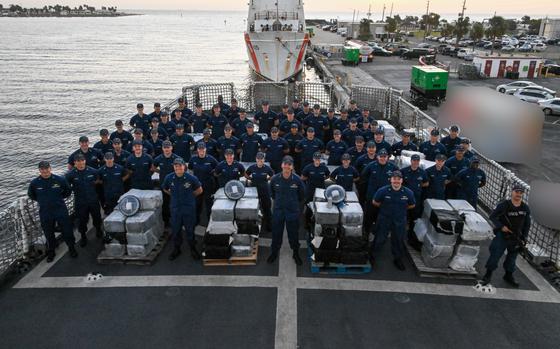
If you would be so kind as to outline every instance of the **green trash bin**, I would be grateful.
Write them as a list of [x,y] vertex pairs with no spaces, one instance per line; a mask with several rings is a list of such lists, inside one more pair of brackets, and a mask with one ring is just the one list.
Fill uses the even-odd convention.
[[347,46],[345,47],[344,48],[344,60],[347,64],[352,65],[356,65],[358,64],[360,59],[360,55],[359,48],[356,48]]

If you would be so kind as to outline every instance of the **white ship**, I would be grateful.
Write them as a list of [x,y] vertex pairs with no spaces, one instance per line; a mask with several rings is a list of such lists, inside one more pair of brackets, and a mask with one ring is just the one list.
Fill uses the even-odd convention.
[[288,79],[300,72],[303,67],[306,49],[309,42],[309,36],[306,32],[303,5],[302,0],[250,0],[245,40],[249,58],[249,65],[259,75],[269,80],[280,82]]

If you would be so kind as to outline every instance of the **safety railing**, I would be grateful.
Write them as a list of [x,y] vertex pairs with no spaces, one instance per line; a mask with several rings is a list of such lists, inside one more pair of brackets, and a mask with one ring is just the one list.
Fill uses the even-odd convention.
[[[334,107],[336,103],[333,91],[333,87],[332,83],[299,82],[296,82],[296,88],[295,90],[297,98],[301,101],[305,101],[309,102],[311,106],[317,104],[323,109]],[[293,100],[293,96],[289,96],[290,100]]]
[[275,111],[280,111],[282,106],[289,102],[290,84],[286,82],[255,81],[250,83],[248,93],[249,95],[247,99],[250,103],[250,111],[259,111],[263,101],[268,101],[271,109]]

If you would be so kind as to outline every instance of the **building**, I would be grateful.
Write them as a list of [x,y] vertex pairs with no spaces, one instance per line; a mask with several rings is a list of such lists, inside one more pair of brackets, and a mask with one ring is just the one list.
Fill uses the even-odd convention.
[[[344,22],[340,21],[339,24],[339,28],[347,28],[347,38],[350,39],[354,38],[358,38],[359,34],[360,21],[354,22]],[[374,38],[381,38],[387,35],[385,28],[387,23],[380,22],[378,23],[370,23],[370,31]]]
[[519,73],[519,78],[530,79],[538,77],[543,64],[543,59],[535,56],[516,54],[518,55],[496,55],[478,55],[473,58],[473,63],[478,69],[482,73],[486,76],[492,78],[504,78],[509,70],[510,71]]
[[544,37],[548,39],[560,39],[560,19],[552,19],[547,17],[542,20],[539,32],[539,35]]

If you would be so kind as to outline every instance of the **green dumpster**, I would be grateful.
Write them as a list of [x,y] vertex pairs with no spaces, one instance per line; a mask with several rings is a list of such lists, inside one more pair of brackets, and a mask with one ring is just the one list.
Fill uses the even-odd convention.
[[359,63],[360,57],[360,52],[359,48],[349,47],[351,46],[345,46],[344,49],[344,58],[343,63],[345,63],[349,65],[356,65]]

